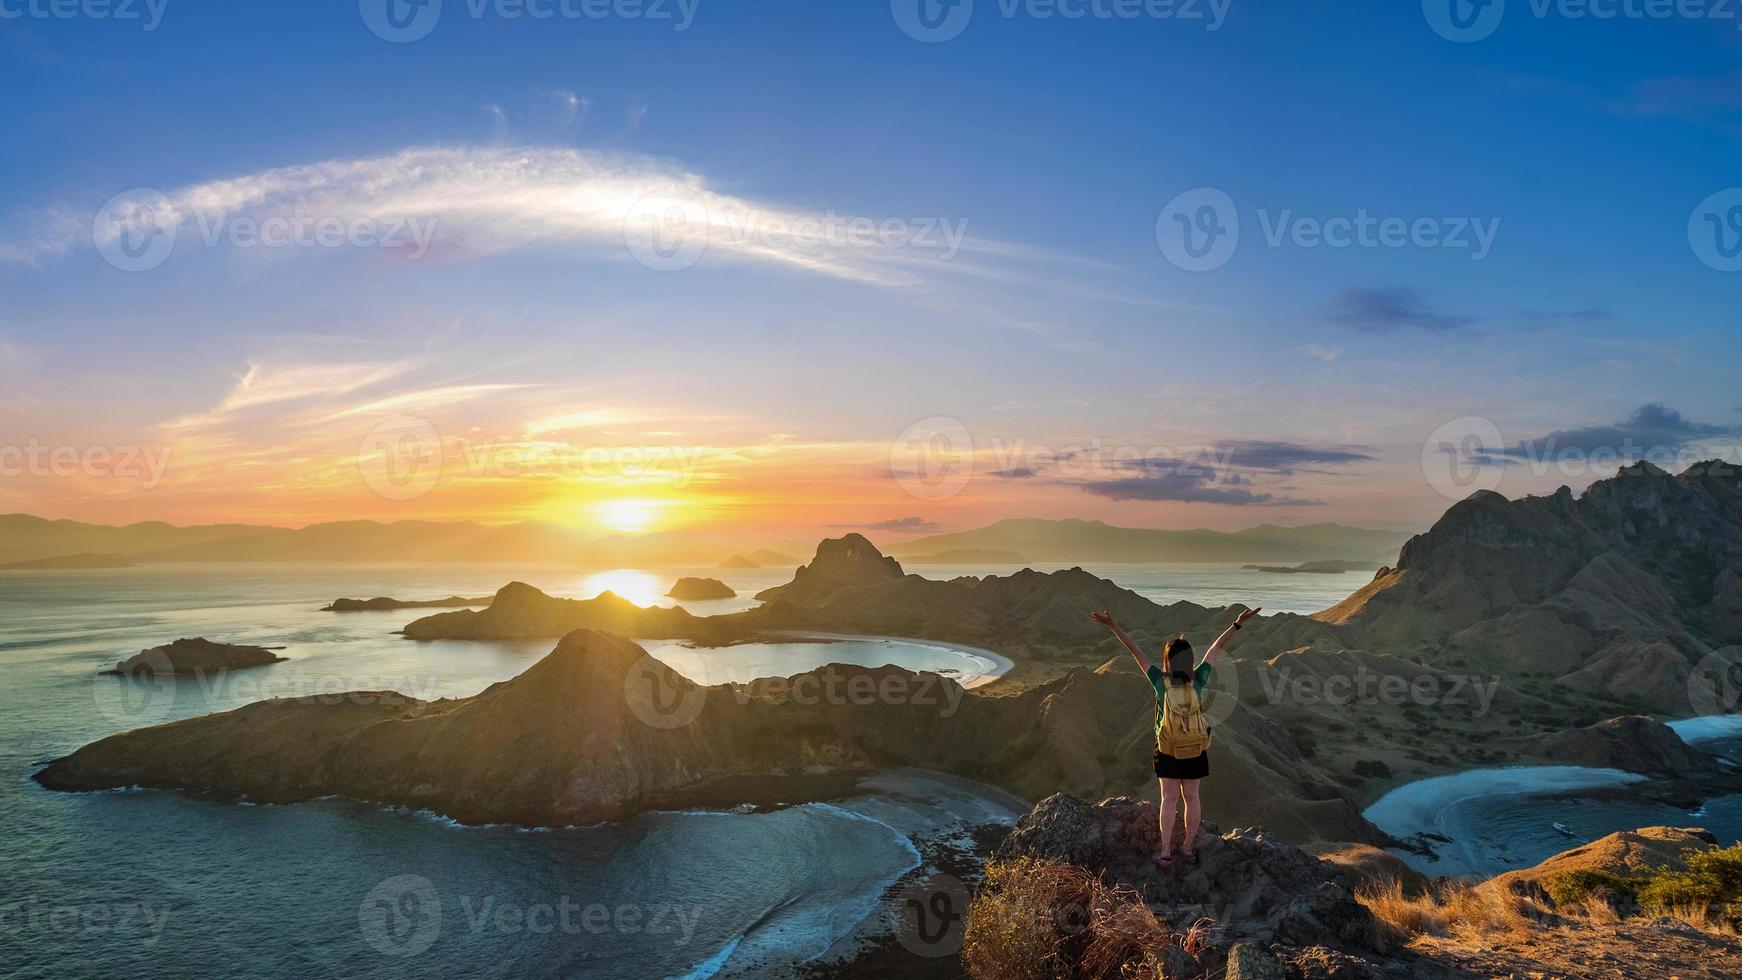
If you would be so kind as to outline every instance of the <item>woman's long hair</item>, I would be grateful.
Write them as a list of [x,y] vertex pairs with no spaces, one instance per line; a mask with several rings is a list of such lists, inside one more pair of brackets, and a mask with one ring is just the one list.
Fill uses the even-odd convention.
[[1182,635],[1174,639],[1167,641],[1163,653],[1171,683],[1176,686],[1182,686],[1192,681],[1193,661],[1193,650],[1188,641]]

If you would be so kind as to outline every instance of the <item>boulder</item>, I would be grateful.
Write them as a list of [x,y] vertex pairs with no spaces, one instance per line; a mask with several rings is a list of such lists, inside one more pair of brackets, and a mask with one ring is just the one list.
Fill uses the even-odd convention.
[[1259,945],[1248,942],[1235,943],[1229,951],[1225,980],[1283,980],[1285,973],[1282,965],[1275,956]]
[[1198,862],[1192,865],[1177,855],[1173,868],[1161,868],[1153,860],[1158,844],[1158,807],[1153,803],[1120,797],[1093,804],[1058,793],[1038,803],[1019,823],[996,853],[1001,860],[1028,857],[1077,865],[1141,893],[1158,916],[1181,932],[1205,916],[1222,926],[1226,937],[1264,942],[1280,941],[1295,947],[1365,945],[1376,940],[1380,928],[1339,869],[1258,829],[1241,829],[1219,835],[1203,834],[1197,843]]

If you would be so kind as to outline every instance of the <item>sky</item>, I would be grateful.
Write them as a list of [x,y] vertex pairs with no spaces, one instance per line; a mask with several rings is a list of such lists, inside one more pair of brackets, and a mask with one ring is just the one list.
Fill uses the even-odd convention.
[[622,533],[666,531],[785,539],[856,526],[893,537],[975,527],[1007,516],[1082,517],[1135,526],[1238,528],[1268,521],[1420,529],[1473,489],[1523,494],[1584,485],[1643,455],[1672,470],[1713,455],[1739,461],[1742,277],[1742,13],[1729,5],[1439,0],[1288,5],[1222,0],[894,0],[851,4],[698,0],[403,0],[238,3],[209,0],[0,1],[0,511],[100,522],[305,524],[339,519],[543,520]]

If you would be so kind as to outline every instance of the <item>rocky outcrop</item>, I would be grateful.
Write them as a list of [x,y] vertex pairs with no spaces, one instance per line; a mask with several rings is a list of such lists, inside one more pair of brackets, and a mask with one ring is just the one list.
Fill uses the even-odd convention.
[[403,634],[417,640],[455,639],[556,638],[578,629],[603,630],[625,636],[644,638],[699,638],[709,632],[702,620],[679,608],[641,607],[608,591],[589,601],[552,597],[529,585],[515,581],[499,590],[486,608],[431,615],[406,625]]
[[1644,774],[1689,778],[1711,771],[1717,764],[1715,756],[1689,746],[1675,731],[1660,722],[1644,716],[1627,716],[1610,719],[1588,727],[1542,736],[1537,739],[1536,752],[1546,759],[1565,764],[1616,769]]
[[1163,870],[1152,860],[1158,846],[1158,810],[1155,804],[1127,798],[1109,799],[1095,805],[1059,793],[1039,802],[1019,823],[997,852],[997,859],[1031,858],[1079,866],[1141,893],[1157,916],[1181,932],[1202,917],[1212,918],[1229,938],[1297,946],[1363,946],[1379,934],[1379,926],[1338,869],[1258,829],[1203,835],[1198,844],[1198,862]]
[[413,608],[458,608],[487,606],[492,602],[491,597],[469,597],[451,596],[443,599],[423,600],[405,600],[387,597],[378,597],[367,599],[337,598],[320,610],[336,612],[383,611]]
[[731,587],[716,579],[697,577],[681,577],[674,584],[671,590],[667,593],[668,597],[683,600],[707,600],[733,598],[738,594]]
[[758,599],[769,602],[779,599],[798,606],[815,607],[826,605],[844,592],[849,594],[868,588],[873,589],[903,577],[901,566],[893,558],[885,557],[863,536],[855,533],[821,542],[812,563],[799,567],[790,583],[764,590],[756,595]]
[[169,644],[147,649],[117,664],[115,668],[100,673],[143,679],[166,676],[196,676],[267,665],[286,660],[272,652],[279,648],[219,643],[202,638],[181,638]]

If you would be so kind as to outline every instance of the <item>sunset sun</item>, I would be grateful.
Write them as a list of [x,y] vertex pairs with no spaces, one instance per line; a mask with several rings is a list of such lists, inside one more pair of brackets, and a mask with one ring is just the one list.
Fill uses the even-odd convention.
[[643,533],[652,529],[664,507],[664,502],[642,498],[619,498],[599,502],[593,505],[592,516],[595,523],[613,532],[629,534]]

